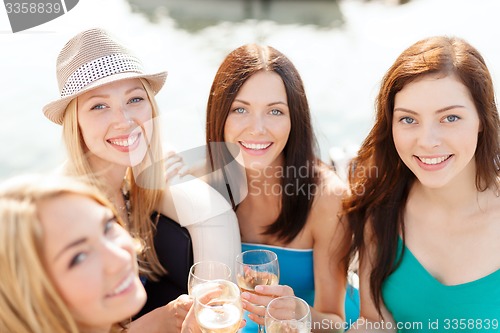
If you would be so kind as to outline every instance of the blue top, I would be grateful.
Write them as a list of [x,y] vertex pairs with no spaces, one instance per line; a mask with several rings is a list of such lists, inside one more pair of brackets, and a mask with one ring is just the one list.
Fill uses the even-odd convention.
[[[397,332],[430,332],[434,333],[449,332],[500,332],[500,269],[477,280],[457,285],[444,285],[431,275],[405,245],[401,263],[391,275],[387,278],[382,287],[382,295],[385,305],[392,315],[396,323],[402,327]],[[403,244],[402,240],[398,239],[398,260],[401,255]]]
[[[273,251],[277,254],[280,270],[280,275],[279,284],[283,285],[287,285],[293,288],[295,295],[305,300],[310,306],[314,306],[314,295],[315,297],[314,284],[313,249],[296,249],[260,244],[242,243],[242,251],[258,249],[265,249]],[[359,295],[358,290],[350,287],[346,295],[345,307],[347,323],[355,321],[359,315]],[[257,325],[245,316],[247,320],[246,326],[240,332],[257,332]]]
[[295,295],[305,300],[309,305],[313,306],[314,302],[314,280],[313,257],[313,249],[293,249],[267,245],[243,243],[242,246],[242,251],[258,249],[266,249],[275,252],[278,258],[280,273],[279,284],[283,285],[287,285],[293,288]]

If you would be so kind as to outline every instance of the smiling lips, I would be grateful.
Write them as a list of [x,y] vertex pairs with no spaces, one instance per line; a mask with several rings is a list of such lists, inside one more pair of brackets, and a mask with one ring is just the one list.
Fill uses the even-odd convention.
[[112,144],[115,145],[123,147],[128,147],[132,145],[138,140],[140,133],[134,133],[136,134],[132,134],[126,137],[120,138],[116,138],[108,139],[107,141]]
[[272,144],[272,142],[264,143],[250,143],[242,141],[240,141],[240,144],[247,149],[254,150],[264,150],[271,146]]
[[120,294],[127,290],[132,284],[134,282],[135,276],[133,273],[130,273],[112,292],[106,295],[106,298],[110,298]]
[[429,165],[435,165],[439,164],[443,162],[452,156],[453,155],[447,155],[445,156],[444,156],[432,158],[416,157],[423,163]]
[[121,152],[129,152],[135,149],[139,143],[139,139],[141,135],[140,131],[135,133],[131,133],[130,135],[126,136],[117,137],[108,139],[106,141],[110,144],[116,149]]
[[421,168],[427,171],[437,171],[442,169],[446,167],[447,163],[453,155],[451,154],[449,155],[445,155],[437,157],[423,157],[417,156],[415,155],[414,157]]

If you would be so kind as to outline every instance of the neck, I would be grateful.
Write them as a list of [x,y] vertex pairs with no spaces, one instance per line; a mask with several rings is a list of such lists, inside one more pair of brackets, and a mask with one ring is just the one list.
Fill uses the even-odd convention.
[[246,168],[246,175],[248,181],[255,180],[262,180],[273,181],[278,184],[281,178],[286,175],[286,168],[284,159],[283,154],[280,154],[271,164],[262,168]]
[[80,332],[83,333],[110,333],[112,325],[108,325],[110,326],[96,327],[80,327]]
[[126,204],[123,197],[122,186],[128,167],[109,163],[102,163],[102,160],[97,160],[89,159],[89,160],[93,173],[97,175],[101,183],[104,188],[102,189],[113,204],[123,220],[128,223],[126,211]]
[[265,196],[273,194],[277,194],[281,193],[281,180],[285,174],[284,175],[285,169],[282,165],[277,165],[273,166],[269,166],[265,168],[261,169],[247,169],[246,173],[248,188],[249,195],[261,193]]
[[113,194],[121,190],[122,184],[128,168],[127,166],[119,165],[108,163],[103,163],[95,160],[89,157],[89,163],[91,167],[93,173],[99,177],[106,187],[106,190]]

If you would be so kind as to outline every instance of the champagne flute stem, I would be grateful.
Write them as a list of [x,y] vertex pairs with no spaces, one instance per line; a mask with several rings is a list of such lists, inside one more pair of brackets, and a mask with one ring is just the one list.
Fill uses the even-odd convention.
[[265,330],[264,325],[262,325],[258,324],[258,333],[265,333]]

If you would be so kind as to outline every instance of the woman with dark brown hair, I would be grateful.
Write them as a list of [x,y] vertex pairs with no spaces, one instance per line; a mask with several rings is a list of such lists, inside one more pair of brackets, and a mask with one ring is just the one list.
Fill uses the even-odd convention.
[[471,332],[499,330],[500,290],[497,286],[500,282],[500,245],[500,194],[498,184],[499,162],[499,120],[491,77],[483,58],[475,48],[462,39],[437,36],[418,41],[403,52],[383,77],[377,100],[375,124],[352,163],[349,177],[352,194],[345,204],[346,214],[355,237],[350,252],[352,258],[359,252],[360,269],[361,321],[354,328],[360,331],[435,332],[453,331]]
[[[339,218],[341,203],[346,187],[336,174],[317,157],[317,148],[312,128],[309,107],[302,81],[297,70],[287,57],[272,47],[251,44],[239,47],[230,53],[220,66],[213,82],[208,102],[206,131],[210,160],[214,169],[219,169],[235,159],[244,167],[244,178],[234,174],[224,175],[229,184],[236,179],[246,179],[242,187],[248,191],[232,190],[232,201],[238,218],[244,250],[255,249],[269,249],[277,253],[280,266],[280,286],[259,285],[255,290],[260,294],[242,293],[245,308],[250,312],[249,318],[262,325],[265,307],[273,297],[294,294],[306,300],[311,307],[314,331],[329,329],[341,332],[344,328],[346,315],[344,309],[347,270],[341,261],[347,250],[340,247],[345,231]],[[348,316],[351,320],[357,317],[355,301],[348,298]],[[249,322],[244,331],[249,331],[252,326]],[[331,265],[332,256],[336,263]]]

